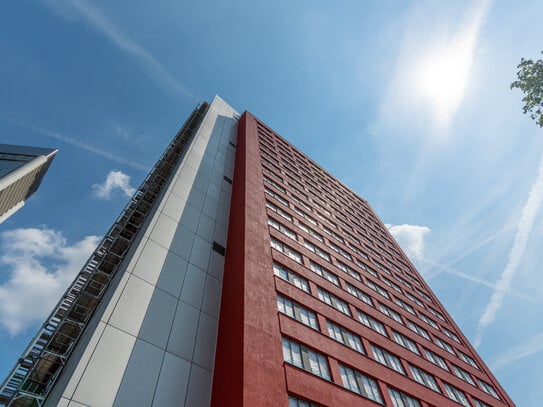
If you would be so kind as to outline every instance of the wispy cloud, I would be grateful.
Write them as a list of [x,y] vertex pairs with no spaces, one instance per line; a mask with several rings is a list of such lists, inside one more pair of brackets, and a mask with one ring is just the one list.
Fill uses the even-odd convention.
[[142,146],[149,137],[147,134],[140,133],[136,133],[130,130],[126,127],[117,122],[113,122],[113,128],[115,132],[120,138],[124,140],[129,141],[132,146],[135,145]]
[[83,18],[85,22],[109,39],[111,42],[134,58],[143,66],[150,77],[156,81],[168,91],[172,90],[184,96],[195,98],[184,84],[179,81],[149,52],[117,27],[102,13],[100,9],[93,4],[82,0],[67,0],[63,1],[49,0],[45,2],[64,18],[72,19],[71,11],[76,12]]
[[[425,257],[421,262],[439,268],[440,272],[444,272],[450,274],[476,284],[493,289],[493,290],[497,289],[497,283],[489,281],[480,277],[469,274],[452,267],[449,265],[445,265]],[[508,288],[504,293],[510,295],[515,296],[523,300],[533,304],[538,304],[542,302],[538,298],[534,298],[512,289]],[[425,277],[426,282],[430,280],[430,278]]]
[[149,167],[134,161],[128,160],[105,149],[97,147],[67,135],[54,131],[46,129],[40,127],[22,120],[9,117],[0,114],[0,119],[12,125],[15,125],[54,139],[61,141],[110,160],[119,164],[123,164],[142,171],[149,171]]
[[110,199],[115,190],[119,190],[123,192],[126,196],[131,197],[135,193],[136,189],[130,185],[130,176],[120,171],[113,170],[108,173],[105,181],[102,183],[93,185],[93,190],[96,197],[103,199]]
[[404,224],[400,225],[394,225],[386,224],[386,226],[392,235],[397,241],[410,259],[414,261],[419,261],[424,257],[425,244],[424,239],[426,234],[430,233],[430,228],[424,226]]
[[543,203],[543,155],[542,155],[536,180],[533,184],[525,204],[521,212],[520,218],[517,226],[513,245],[509,254],[508,262],[505,268],[496,284],[496,288],[493,293],[488,304],[479,319],[476,336],[474,343],[476,347],[480,345],[485,331],[495,320],[497,314],[502,306],[505,295],[511,284],[520,264],[528,243],[528,239],[533,227],[537,214]]
[[[426,275],[425,278],[428,281],[440,274],[443,270],[444,271],[450,270],[453,265],[457,263],[463,259],[476,252],[502,235],[507,231],[511,229],[512,225],[508,224],[496,233],[483,239],[476,241],[467,241],[467,249],[462,249],[461,254],[457,256],[446,264],[442,264],[437,262],[433,262],[433,264],[437,269]],[[459,241],[453,240],[451,247],[456,247],[459,245]],[[464,234],[461,239],[462,241],[466,242],[466,238]],[[472,276],[476,279],[478,277]]]
[[497,371],[503,369],[511,364],[527,357],[532,356],[543,351],[543,331],[533,336],[523,343],[493,358],[489,363],[493,371]]
[[4,266],[3,273],[9,275],[8,279],[0,285],[0,329],[7,331],[10,335],[16,335],[35,323],[42,322],[97,245],[99,240],[98,236],[88,236],[73,245],[68,245],[60,232],[50,229],[41,229],[29,228],[6,231],[0,234],[1,247],[0,256],[0,264]]

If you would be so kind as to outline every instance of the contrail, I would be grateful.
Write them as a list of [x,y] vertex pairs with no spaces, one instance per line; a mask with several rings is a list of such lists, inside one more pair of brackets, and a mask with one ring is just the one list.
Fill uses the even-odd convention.
[[542,154],[539,168],[538,175],[531,189],[526,202],[522,210],[520,218],[518,223],[513,245],[509,254],[508,262],[505,268],[496,284],[496,287],[483,313],[479,319],[478,324],[475,342],[474,343],[476,347],[481,343],[484,332],[489,325],[494,322],[496,316],[502,305],[505,295],[508,290],[517,271],[527,246],[529,236],[533,227],[538,212],[543,202],[543,156]]
[[77,147],[89,152],[108,159],[117,163],[126,165],[133,168],[147,172],[150,168],[137,162],[132,161],[118,156],[118,154],[114,154],[108,151],[91,145],[76,139],[72,137],[61,134],[61,133],[45,129],[26,122],[19,119],[15,119],[0,115],[0,119],[6,122],[32,131]]

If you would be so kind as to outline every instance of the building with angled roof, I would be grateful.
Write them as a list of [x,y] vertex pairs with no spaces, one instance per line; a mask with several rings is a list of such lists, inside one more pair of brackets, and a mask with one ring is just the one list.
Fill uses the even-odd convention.
[[0,144],[0,224],[22,207],[30,196],[36,192],[39,186],[58,150],[34,147],[4,144]]

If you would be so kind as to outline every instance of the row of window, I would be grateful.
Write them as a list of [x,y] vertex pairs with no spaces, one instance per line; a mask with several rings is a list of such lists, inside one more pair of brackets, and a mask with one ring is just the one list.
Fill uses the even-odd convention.
[[[273,161],[280,164],[275,151],[279,150],[283,169],[297,181],[302,181],[302,177],[307,185],[316,190],[322,189],[332,202],[339,201],[344,205],[345,212],[354,218],[360,217],[370,223],[378,223],[373,220],[366,203],[353,193],[334,180],[321,169],[310,161],[308,162],[301,154],[287,146],[283,145],[279,138],[271,136],[261,130],[260,135],[262,155],[267,164],[279,172],[279,167],[271,162]],[[345,197],[350,195],[350,200]],[[277,149],[275,146],[274,140],[277,144]],[[388,240],[385,235],[384,240]],[[342,206],[338,205],[338,209]]]
[[[279,294],[277,298],[278,308],[280,312],[293,318],[315,330],[319,330],[316,314],[303,306]],[[365,354],[360,337],[347,329],[331,321],[327,321],[327,327],[328,333],[331,338],[360,353]],[[401,374],[406,375],[399,358],[384,349],[372,344],[371,349],[375,360]],[[410,369],[415,380],[419,383],[435,391],[440,392],[438,385],[432,375],[417,367],[409,365]],[[358,311],[358,318],[361,323],[387,337],[384,327],[381,323],[365,313]],[[400,333],[393,331],[394,340],[402,346],[420,355],[415,343]],[[423,348],[424,354],[429,361],[448,371],[450,370],[442,357],[427,349]],[[452,365],[454,375],[475,386],[473,379],[469,373],[456,365]],[[499,398],[491,385],[481,381],[481,388],[497,398]]]
[[[274,271],[276,275],[308,293],[310,293],[309,283],[305,278],[285,267],[279,264],[274,262]],[[348,316],[352,316],[349,305],[342,299],[322,288],[318,286],[317,295],[320,300]],[[388,336],[384,325],[362,311],[357,310],[357,317],[360,322],[384,336]],[[310,266],[312,271],[324,277],[335,285],[340,286],[339,281],[335,275],[329,272],[325,268],[311,261]],[[370,306],[374,306],[372,299],[358,288],[346,282],[346,287],[348,292]],[[404,325],[402,318],[398,313],[383,303],[377,302],[378,306],[377,309],[397,322]],[[406,318],[406,326],[412,331],[428,341],[431,341],[428,331],[412,321]],[[272,238],[272,246],[279,249],[288,256],[292,258],[301,260],[301,256],[296,253],[293,254],[289,247]],[[451,354],[456,356],[456,352],[450,344],[438,337],[434,336],[434,343],[438,346]],[[461,351],[457,351],[460,358],[472,366],[478,369],[477,365],[473,359]],[[398,298],[394,298],[396,304],[415,315],[411,307]],[[380,293],[380,287],[369,281],[369,287]],[[385,293],[388,299],[388,293]]]
[[[293,231],[271,218],[267,221],[271,226],[280,231],[289,237],[295,239],[297,235]],[[306,248],[328,261],[330,261],[330,257],[327,253],[323,251],[317,246],[305,240],[304,244]],[[359,281],[362,280],[360,274],[345,264],[337,260],[337,267]],[[415,332],[430,341],[429,335],[426,330],[411,322],[407,325]],[[365,282],[370,288],[390,300],[389,294],[378,285],[368,280]],[[399,306],[413,315],[417,315],[412,307],[404,301],[398,298],[394,297],[394,302]],[[440,328],[436,322],[424,314],[419,311],[419,318],[435,329],[439,330]],[[442,331],[450,338],[456,342],[462,344],[458,336],[448,329],[442,326]],[[399,287],[384,277],[383,281],[401,293]],[[418,301],[419,305],[423,306],[422,302],[407,292],[406,296],[415,301]],[[327,276],[330,280],[333,274],[327,272]],[[401,318],[393,318],[401,323]],[[373,270],[369,273],[378,276]],[[348,291],[352,293],[353,289],[351,287]],[[364,297],[364,293],[356,296]],[[339,281],[333,281],[337,286]],[[298,260],[302,256],[296,256]],[[450,351],[446,345],[443,346]],[[369,303],[365,298],[362,299]]]
[[[278,307],[279,311],[314,329],[319,330],[317,318],[314,312],[291,300],[279,295],[278,300]],[[359,337],[345,328],[329,321],[327,328],[331,337],[358,352],[365,353]],[[307,280],[278,263],[274,263],[274,274],[306,292],[310,292]],[[346,315],[351,316],[350,308],[344,301],[325,290],[318,287],[318,298],[323,302],[333,307]],[[378,333],[384,336],[388,337],[387,331],[382,323],[371,316],[357,309],[356,315],[359,322]],[[395,342],[420,356],[420,352],[415,342],[396,331],[392,331]],[[451,371],[443,358],[426,348],[422,348],[427,360],[445,370]],[[470,373],[451,363],[453,373],[461,379],[474,386],[476,385]],[[392,315],[393,320],[400,317],[395,312],[380,302],[379,306],[383,313]],[[409,320],[408,327],[422,336],[427,335],[423,329]],[[482,389],[492,395],[497,396],[492,386],[487,387],[485,381],[480,384]],[[462,359],[471,361],[476,367],[475,360],[460,352]],[[449,345],[436,338],[438,346]],[[451,348],[445,347],[447,351],[454,352]],[[367,300],[372,301],[368,296]]]
[[[284,361],[323,379],[331,381],[331,376],[326,356],[290,338],[282,337],[282,344]],[[377,381],[361,372],[338,362],[342,386],[347,389],[364,397],[380,404],[385,404]],[[405,371],[399,359],[385,350],[373,344],[371,349],[376,361],[404,375]],[[408,365],[415,381],[432,390],[442,394],[435,378],[427,372],[412,365]],[[394,407],[405,407],[420,406],[420,401],[394,388],[387,388]],[[448,398],[466,407],[472,407],[463,391],[448,383],[442,382],[445,394]],[[314,406],[315,404],[290,396],[289,401],[289,406]],[[473,397],[475,407],[486,407],[485,403]],[[338,330],[333,335],[342,335]]]
[[[431,307],[427,306],[420,300],[408,292],[403,293],[400,287],[386,277],[382,277],[383,282],[399,293],[406,295],[409,299],[417,304],[421,307],[430,309]],[[331,258],[329,254],[311,242],[304,240],[304,246],[311,251],[327,261],[331,263]],[[289,237],[296,240],[297,236],[295,232],[276,221],[272,219],[269,222],[271,226],[280,231]],[[360,282],[361,280],[360,274],[344,263],[336,259],[336,266]],[[292,217],[280,208],[268,201],[266,206],[288,220],[292,222]],[[340,247],[329,241],[328,245],[335,251],[347,259],[353,261],[352,256]],[[318,241],[323,241],[322,236],[313,229],[306,225],[299,223],[300,228],[315,237]],[[362,268],[375,277],[379,278],[378,274],[368,266],[359,260],[355,259],[358,266]],[[436,329],[439,329],[437,323],[425,315],[421,318]],[[369,286],[385,297],[389,298],[384,289],[377,287],[373,283]],[[461,343],[458,337],[448,329],[445,333],[454,340]],[[437,315],[444,320],[442,314],[432,308],[431,313]],[[390,271],[383,266],[377,263],[380,269],[392,275]],[[415,315],[412,306],[405,306],[404,308]],[[404,280],[400,278],[400,282],[408,283]],[[394,278],[399,278],[395,274]]]
[[[340,210],[335,215],[338,220],[345,228],[354,231],[351,225],[353,223],[358,223],[360,228],[366,230],[359,222],[365,222],[368,227],[378,227],[371,235],[372,239],[368,239],[365,235],[361,235],[373,246],[377,240],[380,244],[380,250],[384,253],[387,258],[394,258],[387,250],[392,250],[400,260],[401,258],[400,254],[386,235],[377,231],[383,228],[378,222],[373,226],[367,225],[368,221],[364,218],[364,221],[359,220],[354,214],[350,214],[355,219],[348,219],[344,217]],[[300,177],[291,170],[288,165],[283,167],[287,174],[284,175],[295,178],[290,178],[289,185],[307,201],[307,195],[299,190],[305,188],[301,181]],[[263,153],[268,157],[263,159],[264,164],[263,169],[264,172],[284,184],[285,180],[275,172],[282,173],[277,165],[273,164],[270,160],[275,160],[266,153]],[[321,204],[319,204],[317,199],[312,199],[316,205],[321,210],[329,216],[333,215]],[[342,231],[351,239],[360,244],[360,241],[348,232]],[[304,200],[296,200],[307,209],[311,210],[311,207],[306,204]],[[382,258],[381,253],[374,253],[377,257]],[[321,191],[316,191],[316,195],[320,195]],[[325,222],[329,219],[321,216]],[[281,186],[280,190],[285,190]],[[333,226],[337,229],[337,225]],[[313,196],[316,197],[314,192]]]

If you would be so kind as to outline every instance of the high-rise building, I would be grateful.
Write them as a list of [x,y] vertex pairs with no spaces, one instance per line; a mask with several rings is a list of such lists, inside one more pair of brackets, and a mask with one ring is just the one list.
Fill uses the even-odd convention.
[[240,115],[217,96],[211,105],[201,104],[191,115],[36,336],[0,389],[4,402],[11,406],[51,405],[70,406],[291,406],[354,406],[435,407],[463,405],[467,407],[515,406],[399,247],[368,203],[248,112]]
[[24,205],[26,199],[36,192],[44,176],[56,154],[58,150],[43,148],[4,144],[0,144],[0,224],[4,221],[18,210]]

